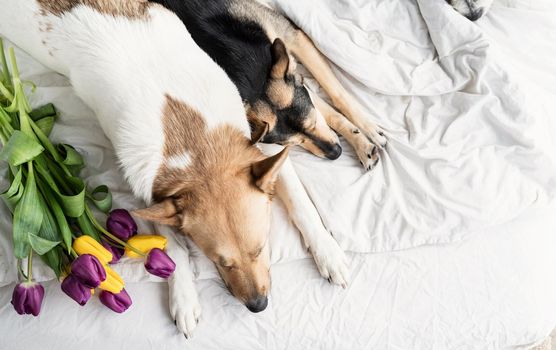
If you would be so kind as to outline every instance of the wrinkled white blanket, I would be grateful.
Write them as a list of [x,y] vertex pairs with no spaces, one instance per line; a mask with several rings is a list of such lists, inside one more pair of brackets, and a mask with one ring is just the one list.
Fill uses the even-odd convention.
[[[555,147],[545,126],[548,115],[537,112],[537,96],[526,95],[520,79],[505,70],[506,57],[494,54],[492,47],[497,44],[488,40],[483,30],[457,13],[442,0],[404,1],[395,2],[316,0],[280,0],[279,5],[314,41],[335,64],[342,81],[353,92],[375,120],[387,130],[389,144],[377,169],[370,174],[356,168],[356,157],[345,157],[334,163],[294,156],[296,167],[329,228],[345,249],[360,252],[388,251],[422,245],[455,242],[478,230],[504,222],[519,215],[530,206],[543,206],[553,197],[556,186],[556,169],[551,159]],[[349,146],[344,148],[350,156]]]
[[[192,247],[204,316],[193,339],[185,340],[176,330],[168,314],[166,288],[162,283],[128,284],[135,305],[124,315],[113,315],[94,300],[83,309],[62,295],[56,282],[49,283],[42,315],[36,319],[16,315],[9,304],[11,286],[0,289],[0,349],[44,348],[117,349],[184,349],[522,349],[542,340],[556,324],[556,282],[553,278],[556,264],[555,206],[551,200],[554,189],[556,146],[551,135],[556,128],[556,4],[547,1],[499,0],[487,17],[475,25],[455,13],[443,0],[399,1],[276,0],[276,5],[305,30],[333,63],[343,84],[387,130],[390,142],[377,169],[365,174],[347,144],[338,161],[319,160],[299,150],[291,155],[297,170],[328,227],[346,250],[357,252],[385,252],[378,254],[350,254],[351,284],[345,292],[321,279],[307,255],[280,202],[275,203],[271,237],[273,281],[269,309],[254,316],[227,293],[210,262]],[[53,101],[62,113],[52,137],[74,145],[84,153],[89,167],[83,172],[91,187],[103,182],[113,188],[116,207],[137,207],[142,205],[132,197],[117,168],[112,148],[88,109],[75,96],[66,79],[50,71],[19,51],[20,70],[39,85],[31,100],[34,106]],[[16,276],[11,254],[9,215],[3,205],[0,209],[0,285],[13,282]],[[140,262],[129,261],[117,267],[127,282],[148,281]],[[52,277],[43,271],[36,271],[35,276]],[[143,224],[143,233],[153,229]]]

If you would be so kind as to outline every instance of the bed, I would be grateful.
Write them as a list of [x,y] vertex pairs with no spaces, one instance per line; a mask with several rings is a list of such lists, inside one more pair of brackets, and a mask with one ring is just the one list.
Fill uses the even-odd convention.
[[[305,30],[332,63],[340,80],[387,132],[390,141],[376,170],[366,174],[346,143],[343,156],[334,162],[317,159],[299,149],[291,154],[296,170],[326,224],[348,255],[351,277],[348,289],[336,288],[321,278],[280,202],[274,202],[271,238],[272,287],[268,309],[254,315],[228,294],[212,264],[189,242],[203,312],[202,319],[192,339],[184,339],[169,316],[166,284],[145,274],[139,262],[127,261],[117,265],[135,304],[123,315],[112,314],[94,297],[83,309],[62,294],[57,281],[40,265],[34,275],[45,281],[46,295],[41,315],[36,318],[17,316],[9,303],[16,273],[11,257],[10,220],[5,206],[0,208],[0,337],[0,350],[77,348],[90,349],[382,349],[529,349],[543,341],[556,325],[556,201],[556,144],[551,132],[556,132],[556,5],[550,1],[498,0],[486,17],[474,24],[457,14],[442,0],[395,1],[277,0],[271,3]],[[73,93],[67,79],[48,70],[19,50],[20,70],[38,85],[31,104],[54,103],[62,113],[51,137],[75,145],[84,154],[88,165],[83,174],[91,186],[105,183],[113,190],[115,207],[139,207],[117,168],[113,150],[86,106]],[[318,86],[308,78],[308,86],[318,93]],[[154,229],[141,222],[141,230],[148,233]]]

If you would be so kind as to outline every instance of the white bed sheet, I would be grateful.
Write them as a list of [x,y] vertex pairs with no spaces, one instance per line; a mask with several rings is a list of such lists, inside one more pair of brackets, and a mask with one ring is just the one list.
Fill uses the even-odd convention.
[[135,303],[125,314],[116,315],[102,306],[95,297],[83,309],[63,295],[56,282],[49,282],[42,312],[38,318],[18,316],[9,305],[11,286],[0,289],[0,350],[45,349],[103,349],[107,350],[134,349],[246,349],[268,350],[281,349],[439,349],[446,350],[457,349],[474,350],[527,349],[548,335],[556,323],[556,287],[553,274],[556,258],[553,252],[556,241],[555,229],[546,227],[555,224],[554,207],[500,227],[460,243],[444,246],[428,246],[399,252],[372,254],[349,254],[352,282],[346,290],[331,286],[319,276],[310,259],[275,264],[270,271],[273,279],[269,308],[260,314],[252,314],[228,294],[217,277],[204,276],[197,283],[203,309],[202,319],[192,339],[185,339],[174,326],[168,312],[166,283],[131,283],[127,287]]
[[[84,310],[62,295],[56,282],[49,282],[43,312],[37,319],[17,315],[9,304],[11,286],[0,289],[0,349],[32,349],[79,348],[246,349],[526,349],[548,335],[556,323],[555,247],[556,243],[554,209],[545,174],[551,175],[556,148],[550,134],[556,130],[552,116],[556,111],[556,63],[549,58],[556,56],[554,5],[540,1],[533,5],[546,7],[536,10],[529,1],[506,1],[497,3],[491,13],[471,29],[465,20],[455,19],[471,33],[478,33],[489,45],[490,58],[496,61],[497,73],[505,75],[521,96],[513,108],[526,119],[511,122],[529,130],[525,136],[517,134],[513,140],[528,145],[516,163],[522,174],[513,174],[511,180],[524,185],[517,192],[502,181],[495,194],[489,187],[484,201],[463,203],[475,210],[463,211],[440,205],[433,209],[458,215],[473,226],[460,227],[445,214],[450,227],[445,230],[427,231],[440,219],[424,220],[417,225],[401,224],[378,230],[371,219],[391,220],[379,213],[366,196],[384,185],[383,180],[408,166],[401,159],[418,162],[427,145],[418,133],[410,140],[400,125],[386,124],[393,140],[383,165],[372,174],[363,174],[348,145],[343,157],[334,162],[320,161],[300,151],[294,151],[292,157],[312,197],[344,248],[360,252],[398,249],[436,242],[455,242],[400,251],[375,254],[349,254],[352,273],[350,287],[344,291],[323,281],[302,247],[298,236],[279,202],[275,204],[271,238],[273,283],[269,308],[261,314],[252,315],[227,293],[211,264],[192,247],[204,315],[193,339],[186,340],[178,333],[170,319],[167,306],[167,287],[162,283],[132,283],[152,279],[143,273],[139,262],[121,264],[117,267],[126,280],[135,303],[128,313],[118,316],[103,308],[95,298]],[[89,167],[84,174],[91,185],[106,183],[115,191],[115,206],[135,207],[141,204],[132,198],[115,165],[113,151],[88,109],[74,95],[66,79],[53,73],[19,52],[22,72],[40,85],[32,99],[34,106],[53,101],[63,114],[52,136],[75,145],[85,154]],[[337,69],[347,87],[362,99],[369,111],[382,110],[377,116],[400,116],[399,108],[408,106],[407,100],[430,102],[429,108],[442,112],[457,98],[399,97],[368,93],[368,89],[345,71]],[[418,188],[421,194],[403,191],[406,177],[401,176],[399,199],[404,199],[404,220],[418,213],[430,214],[419,206],[424,186]],[[6,257],[11,255],[9,239],[0,234],[0,283],[9,283],[15,279],[15,270]],[[494,205],[485,199],[494,199],[496,206],[493,210],[497,219],[508,222],[488,228],[483,209]],[[427,132],[436,120],[423,118],[418,108],[411,116],[419,121],[418,132]],[[398,80],[384,78],[391,94],[410,94],[416,91],[401,91]],[[331,219],[331,203],[346,205],[343,220]],[[3,232],[10,232],[9,216],[1,209],[0,224]],[[402,1],[396,13],[403,14],[400,9],[418,9],[416,2]],[[320,5],[321,12],[306,15],[302,19],[317,19],[328,7]],[[283,9],[301,5],[288,0],[278,0]],[[359,8],[364,13],[366,1],[341,3]],[[351,198],[340,197],[332,189],[340,185]],[[418,37],[425,37],[422,25],[412,28]],[[414,23],[423,23],[416,14],[407,13]],[[545,168],[540,169],[535,159],[547,159]],[[318,44],[326,32],[312,33]],[[420,52],[425,56],[431,46],[424,45]],[[351,202],[355,202],[362,209],[351,211]],[[320,47],[338,64],[337,57]],[[392,154],[405,155],[396,162]],[[423,177],[420,185],[431,181],[429,177]],[[348,19],[341,24],[353,29]],[[400,47],[394,46],[386,52],[396,52]],[[444,2],[422,2],[422,6]],[[343,174],[341,182],[332,174]],[[403,62],[406,68],[417,61]],[[530,130],[529,120],[538,126]],[[412,146],[419,150],[412,158]],[[37,270],[46,280],[49,275]],[[533,206],[532,194],[538,195]],[[502,203],[498,195],[509,200]],[[336,195],[322,198],[323,193]],[[151,230],[145,225],[142,232]]]

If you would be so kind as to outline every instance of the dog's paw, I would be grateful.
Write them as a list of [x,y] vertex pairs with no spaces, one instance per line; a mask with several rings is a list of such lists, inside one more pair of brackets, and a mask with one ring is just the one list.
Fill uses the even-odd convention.
[[383,130],[378,126],[373,123],[367,123],[363,128],[365,134],[371,141],[374,145],[380,149],[384,148],[387,144],[387,139],[385,135]]
[[169,293],[169,301],[170,313],[178,329],[183,333],[186,338],[190,338],[198,323],[201,313],[201,306],[198,299],[197,293],[194,288],[182,285],[181,287],[178,283],[175,282],[170,284]]
[[328,280],[329,282],[346,288],[348,283],[349,272],[344,251],[339,246],[332,236],[328,235],[319,237],[318,242],[309,247],[321,276]]
[[379,160],[379,156],[378,147],[373,144],[367,140],[367,138],[363,136],[363,140],[357,140],[356,144],[353,145],[361,164],[365,170],[369,171],[373,169],[378,164]]

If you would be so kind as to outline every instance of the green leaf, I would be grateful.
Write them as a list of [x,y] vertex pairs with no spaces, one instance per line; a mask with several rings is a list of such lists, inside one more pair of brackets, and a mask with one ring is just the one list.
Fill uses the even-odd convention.
[[27,235],[28,235],[28,239],[30,244],[32,248],[37,254],[42,255],[43,255],[52,249],[60,243],[61,242],[54,242],[40,237],[36,235],[29,232]]
[[79,152],[77,152],[73,146],[65,144],[58,144],[57,149],[63,159],[62,163],[67,166],[70,171],[72,175],[77,176],[85,165],[83,158]]
[[55,119],[54,117],[44,117],[36,121],[36,124],[41,130],[45,135],[49,136],[52,130],[54,125]]
[[89,218],[85,212],[83,215],[77,218],[77,221],[82,233],[88,235],[92,237],[96,240],[100,242],[100,237],[96,229]]
[[0,159],[6,161],[13,166],[17,166],[30,161],[36,157],[44,151],[44,148],[35,140],[16,129],[5,146],[0,153]]
[[65,214],[70,217],[77,218],[84,214],[85,206],[85,194],[86,190],[83,180],[77,177],[68,177],[66,180],[67,184],[69,184],[75,194],[76,195],[65,195],[58,193],[58,197],[60,201]]
[[49,168],[48,164],[50,161],[43,152],[39,157],[36,158],[34,163],[38,174],[41,179],[44,180],[51,189],[56,192],[59,192],[59,188],[56,183]]
[[50,103],[35,109],[29,113],[29,117],[30,116],[32,120],[37,121],[45,117],[57,116],[56,115],[57,113],[55,108],[53,104],[51,103]]
[[79,152],[77,152],[73,146],[66,144],[59,144],[58,143],[57,148],[60,154],[63,158],[63,164],[68,165],[82,165],[85,163],[84,162],[83,158]]
[[57,150],[54,146],[49,139],[37,125],[36,123],[32,122],[31,124],[32,130],[33,130],[40,141],[43,147],[46,148],[55,161],[59,162],[63,162],[63,158],[60,155]]
[[62,269],[64,252],[61,246],[56,246],[45,254],[41,256],[42,260],[53,270],[58,278],[62,275]]
[[29,163],[29,170],[23,196],[15,208],[13,219],[13,232],[14,254],[17,258],[23,258],[28,255],[30,247],[29,234],[33,234],[35,235],[39,232],[43,218],[43,214],[40,205],[40,200],[38,197],[38,193],[32,163]]
[[[51,188],[53,188],[64,211],[65,215],[76,218],[82,215],[85,209],[85,195],[86,189],[83,180],[77,177],[69,176],[63,171],[57,163],[49,161],[45,162],[50,172],[51,178],[55,183],[52,183],[47,179]],[[56,188],[62,187],[63,193]],[[42,167],[42,161],[39,162]],[[42,176],[42,169],[40,169]]]
[[[39,187],[44,196],[49,207],[54,217],[56,222],[59,229],[59,233],[69,253],[72,245],[72,233],[67,220],[60,205],[57,201],[53,190],[47,186],[45,184],[43,181],[39,181]],[[59,240],[59,236],[56,238],[50,238],[52,240]],[[49,238],[44,236],[40,235],[45,238]]]
[[14,209],[19,201],[23,195],[24,189],[22,182],[22,171],[21,166],[16,175],[12,181],[10,186],[5,192],[0,195],[12,213],[13,213]]
[[109,189],[106,185],[102,185],[97,187],[89,194],[87,196],[94,204],[98,209],[105,213],[107,213],[111,210],[112,206],[112,197],[111,193]]
[[0,107],[0,118],[5,121],[9,123],[13,122],[12,121],[12,119],[8,113],[6,112]]
[[5,87],[10,87],[11,85],[11,76],[10,72],[8,68],[7,62],[3,45],[3,41],[1,37],[0,38],[0,60],[2,71],[2,75],[0,78],[1,81],[9,85]]
[[43,184],[37,178],[37,183],[39,190],[39,194],[38,196],[43,214],[43,218],[40,230],[38,236],[45,239],[52,241],[60,241],[61,237],[56,220],[52,212],[52,207],[48,204],[45,198],[44,192],[41,188]]

